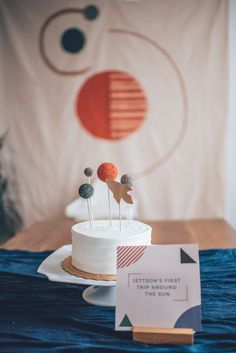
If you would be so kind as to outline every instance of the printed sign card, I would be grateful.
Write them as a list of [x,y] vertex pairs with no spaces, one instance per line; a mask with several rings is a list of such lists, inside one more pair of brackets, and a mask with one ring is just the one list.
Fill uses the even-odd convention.
[[116,319],[115,326],[116,330],[128,331],[132,330],[132,326],[175,328],[173,327],[192,328],[196,331],[201,330],[201,301],[200,280],[198,248],[197,244],[184,244],[180,245],[162,245],[140,246],[126,246],[118,247],[117,252],[117,288]]

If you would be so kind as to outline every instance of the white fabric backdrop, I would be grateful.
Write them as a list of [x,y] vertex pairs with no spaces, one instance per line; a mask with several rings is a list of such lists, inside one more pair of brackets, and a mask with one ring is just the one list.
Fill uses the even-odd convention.
[[[71,11],[55,16],[48,25],[43,36],[44,50],[53,67],[60,71],[77,71],[89,67],[85,73],[69,75],[57,73],[47,65],[40,51],[40,33],[45,22],[50,16],[63,9],[83,9],[91,3],[87,1],[56,1],[9,0],[0,2],[1,74],[1,130],[8,126],[10,142],[14,151],[12,158],[17,170],[20,189],[22,212],[27,225],[37,220],[59,217],[63,214],[65,205],[76,197],[79,184],[84,181],[83,169],[88,165],[96,169],[102,161],[112,161],[118,166],[120,175],[126,172],[136,175],[136,194],[139,200],[140,218],[151,219],[223,216],[224,209],[225,135],[227,127],[227,1],[213,0],[178,1],[166,0],[154,0],[131,2],[119,0],[93,2],[99,10],[99,15],[93,21],[85,18],[84,14]],[[90,123],[91,129],[87,129],[80,115],[81,109],[90,120],[95,110],[102,112],[99,90],[91,93],[95,105],[76,109],[77,97],[88,80],[96,75],[107,71],[111,72],[118,71],[126,73],[135,79],[130,84],[130,93],[139,86],[139,99],[135,106],[144,111],[142,124],[133,132],[129,133],[133,126],[127,118],[122,126],[126,132],[126,137],[116,141],[108,132],[105,140],[96,136],[100,127],[110,123],[111,117],[110,113],[100,122]],[[85,35],[86,45],[80,52],[72,54],[65,51],[60,42],[61,35],[69,28],[79,28]],[[111,109],[113,102],[109,90],[104,107]],[[98,118],[103,119],[104,114],[98,113]]]

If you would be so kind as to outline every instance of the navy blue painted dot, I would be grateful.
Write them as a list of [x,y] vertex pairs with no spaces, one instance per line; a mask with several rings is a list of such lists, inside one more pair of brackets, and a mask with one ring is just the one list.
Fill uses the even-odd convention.
[[62,35],[61,38],[61,44],[63,49],[68,52],[72,54],[78,53],[84,47],[85,43],[85,36],[81,30],[76,28],[70,28],[66,30],[65,30]]
[[85,18],[89,20],[93,20],[96,19],[96,18],[99,14],[99,9],[94,5],[91,5],[87,6],[84,10],[84,14]]

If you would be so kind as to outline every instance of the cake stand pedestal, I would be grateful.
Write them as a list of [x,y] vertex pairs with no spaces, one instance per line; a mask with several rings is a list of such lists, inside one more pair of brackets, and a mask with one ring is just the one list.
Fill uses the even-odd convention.
[[91,304],[99,306],[113,307],[115,306],[116,298],[115,299],[116,291],[116,287],[114,286],[101,286],[97,285],[95,286],[91,286],[85,289],[83,292],[82,296],[85,301]]
[[71,255],[71,245],[65,245],[54,252],[45,259],[41,264],[38,269],[38,273],[46,275],[49,280],[55,282],[59,282],[77,284],[83,285],[90,286],[84,290],[82,296],[85,301],[89,303],[94,305],[101,306],[114,307],[115,303],[116,281],[99,280],[87,279],[70,274],[64,271],[61,264],[64,259]]

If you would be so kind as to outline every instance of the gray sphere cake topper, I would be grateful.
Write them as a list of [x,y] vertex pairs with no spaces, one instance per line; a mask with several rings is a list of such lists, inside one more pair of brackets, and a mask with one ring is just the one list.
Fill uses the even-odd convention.
[[94,193],[94,189],[91,184],[85,183],[81,185],[78,191],[79,195],[83,198],[85,199],[89,199]]
[[93,169],[90,167],[86,167],[84,170],[84,172],[85,176],[90,177],[93,175]]
[[121,184],[125,184],[129,186],[129,187],[133,187],[134,177],[132,175],[128,174],[124,174],[121,178]]

